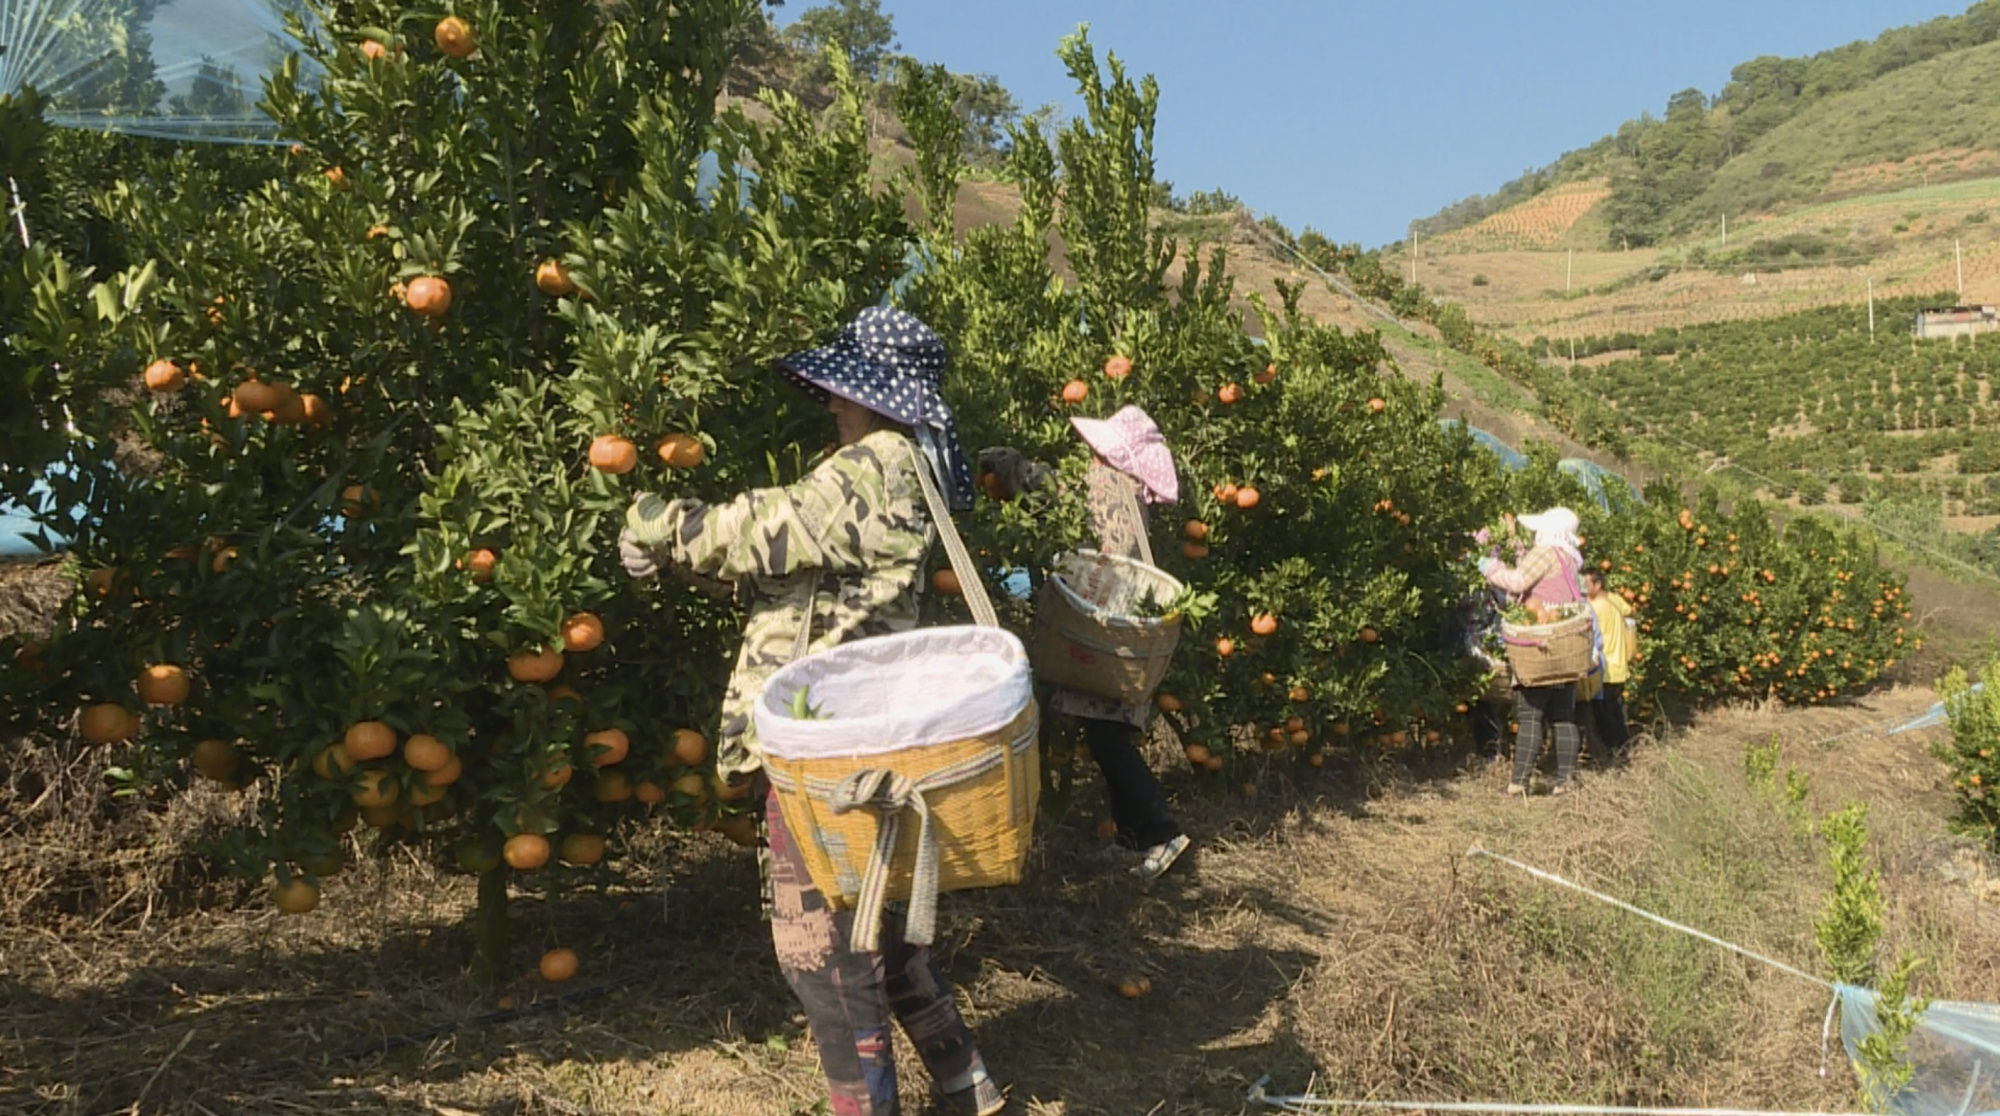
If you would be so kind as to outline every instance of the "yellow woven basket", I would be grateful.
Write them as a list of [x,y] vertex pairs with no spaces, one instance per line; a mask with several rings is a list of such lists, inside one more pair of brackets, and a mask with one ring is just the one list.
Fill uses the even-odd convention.
[[[1031,700],[1010,723],[983,736],[862,757],[795,759],[766,756],[766,768],[788,830],[794,834],[815,887],[838,908],[877,907],[882,900],[932,902],[937,893],[1016,884],[1023,878],[1040,790],[1037,708]],[[894,803],[871,802],[839,812],[834,807],[842,788],[873,775],[887,785],[905,779],[910,791]],[[927,836],[935,846],[935,887],[924,885],[922,846]],[[877,875],[880,881],[871,899],[869,872],[887,843],[893,846]],[[884,825],[894,830],[885,843]]]

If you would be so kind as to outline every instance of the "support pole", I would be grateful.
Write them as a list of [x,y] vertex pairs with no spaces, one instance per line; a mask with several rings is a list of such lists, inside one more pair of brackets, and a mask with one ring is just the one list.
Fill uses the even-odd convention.
[[11,203],[12,212],[17,226],[19,237],[24,248],[31,247],[29,231],[25,221],[25,210],[15,179],[10,175],[7,180]]

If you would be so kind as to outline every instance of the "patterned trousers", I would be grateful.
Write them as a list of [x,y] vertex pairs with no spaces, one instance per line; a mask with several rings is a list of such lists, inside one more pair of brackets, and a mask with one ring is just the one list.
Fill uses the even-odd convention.
[[1512,779],[1515,785],[1528,786],[1541,750],[1545,730],[1554,730],[1557,759],[1557,785],[1568,786],[1575,777],[1581,736],[1574,719],[1576,686],[1570,682],[1551,686],[1517,687],[1515,691],[1515,715],[1518,725]]
[[827,1080],[832,1116],[894,1116],[898,1111],[897,1077],[889,1026],[891,1015],[899,1023],[942,1094],[976,1090],[978,1112],[998,1109],[1001,1094],[988,1077],[973,1037],[954,1003],[951,986],[935,965],[929,949],[904,943],[902,920],[892,915],[882,921],[882,949],[869,954],[850,949],[853,911],[834,911],[815,886],[773,795],[766,801],[773,939],[779,967],[805,1010]]

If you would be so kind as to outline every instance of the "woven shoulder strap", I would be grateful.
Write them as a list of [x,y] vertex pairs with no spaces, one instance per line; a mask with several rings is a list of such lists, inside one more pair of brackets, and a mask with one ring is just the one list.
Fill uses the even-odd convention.
[[949,508],[942,495],[937,479],[933,474],[930,453],[917,453],[917,472],[927,506],[976,624],[988,627],[999,627],[998,618],[982,579],[955,528]]
[[1124,486],[1124,501],[1132,517],[1141,560],[1147,565],[1157,567],[1150,542],[1146,515],[1137,495],[1136,487]]

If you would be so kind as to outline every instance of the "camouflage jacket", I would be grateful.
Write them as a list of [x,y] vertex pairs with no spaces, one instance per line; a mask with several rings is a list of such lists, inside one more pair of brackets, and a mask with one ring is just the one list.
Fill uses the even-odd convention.
[[747,609],[742,646],[724,698],[718,740],[718,771],[725,777],[757,770],[762,764],[750,713],[765,681],[793,657],[801,625],[812,608],[810,650],[824,650],[851,639],[907,631],[916,626],[926,555],[934,534],[918,478],[919,456],[914,440],[899,431],[877,431],[831,455],[798,482],[779,488],[755,489],[723,505],[642,495],[628,511],[627,524],[636,539],[667,563],[734,584]]

